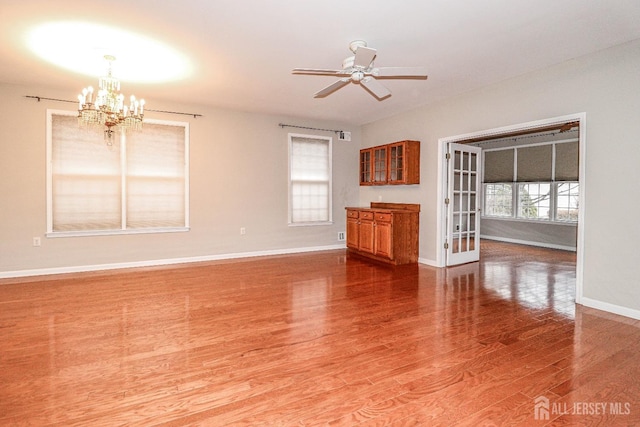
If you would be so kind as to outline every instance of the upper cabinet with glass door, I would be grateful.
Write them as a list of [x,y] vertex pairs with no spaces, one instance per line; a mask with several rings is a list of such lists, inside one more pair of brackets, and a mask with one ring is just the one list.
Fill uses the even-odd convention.
[[406,140],[384,145],[360,150],[360,185],[382,185],[389,184],[393,185],[406,184],[419,184],[420,180],[420,141]]

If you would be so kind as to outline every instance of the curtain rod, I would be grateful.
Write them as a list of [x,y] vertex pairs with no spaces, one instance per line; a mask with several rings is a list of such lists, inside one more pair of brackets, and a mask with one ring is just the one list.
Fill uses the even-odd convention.
[[[169,114],[182,115],[192,116],[195,118],[202,117],[203,114],[178,112],[161,110],[157,110],[145,108],[146,111],[151,112],[165,113]],[[26,95],[25,98],[35,99],[39,102],[42,100],[47,100],[59,102],[72,103],[76,104],[79,102],[69,100],[53,98],[44,97],[38,96]]]
[[321,131],[325,131],[337,133],[341,133],[345,131],[342,130],[326,129],[310,127],[294,125],[279,123],[279,126],[283,128],[286,127],[297,128],[304,129]]
[[[525,139],[529,139],[548,136],[555,136],[561,134],[575,133],[579,131],[579,129],[570,129],[572,130],[562,131],[560,130],[556,131],[552,131],[545,133],[534,134],[517,136],[511,137],[500,137],[493,139],[476,142],[469,144],[476,146],[506,141],[511,141],[511,140],[515,143],[519,140]],[[553,140],[549,142],[554,142]]]

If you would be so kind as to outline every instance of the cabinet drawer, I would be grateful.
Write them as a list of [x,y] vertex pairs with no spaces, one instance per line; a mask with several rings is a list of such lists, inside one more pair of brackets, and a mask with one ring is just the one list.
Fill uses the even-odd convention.
[[361,211],[359,217],[362,219],[367,219],[371,220],[374,218],[374,214],[373,212],[365,211]]
[[347,210],[347,217],[350,218],[358,218],[359,216],[359,212],[355,210]]
[[376,221],[385,222],[391,222],[392,216],[392,214],[390,213],[382,213],[376,212],[375,215],[375,219]]

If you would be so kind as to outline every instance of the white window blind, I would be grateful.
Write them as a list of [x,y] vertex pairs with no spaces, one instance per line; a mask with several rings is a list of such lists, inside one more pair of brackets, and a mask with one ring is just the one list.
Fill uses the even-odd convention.
[[297,135],[290,134],[289,183],[289,203],[290,207],[289,220],[290,224],[303,224],[326,223],[331,221],[331,138]]
[[113,136],[113,145],[109,146],[105,142],[102,129],[79,127],[75,116],[64,112],[50,112],[48,148],[50,154],[48,180],[48,232],[52,235],[66,235],[179,230],[188,228],[188,131],[186,123],[162,122],[145,122],[143,131],[125,134],[122,138],[117,132]]
[[184,128],[179,127],[154,124],[145,124],[143,132],[130,133],[127,137],[127,172],[126,176],[127,210],[127,228],[181,227],[185,225],[185,151]]

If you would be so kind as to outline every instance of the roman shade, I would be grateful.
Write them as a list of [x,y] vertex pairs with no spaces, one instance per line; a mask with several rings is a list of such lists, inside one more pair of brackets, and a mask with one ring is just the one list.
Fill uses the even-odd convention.
[[552,171],[553,158],[552,157],[553,145],[545,145],[517,148],[517,182],[547,182],[553,180]]
[[541,182],[564,181],[578,181],[579,169],[579,145],[578,141],[565,142],[490,150],[484,152],[484,183],[515,182]]
[[555,181],[578,181],[579,171],[579,146],[578,141],[559,144],[556,144],[555,171]]
[[484,154],[484,183],[511,182],[514,180],[514,162],[515,150],[511,147],[510,149],[491,151],[486,151]]

